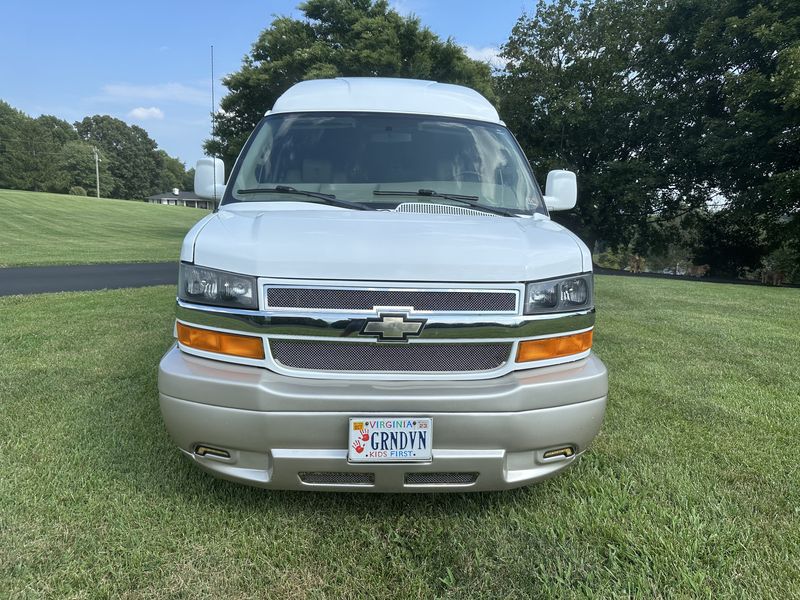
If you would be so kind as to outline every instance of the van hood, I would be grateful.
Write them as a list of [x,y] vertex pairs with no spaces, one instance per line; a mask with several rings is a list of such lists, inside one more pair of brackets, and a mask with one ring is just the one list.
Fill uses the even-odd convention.
[[276,202],[272,203],[250,203],[227,207],[208,217],[191,232],[184,244],[181,259],[203,266],[255,276],[296,279],[441,282],[512,282],[551,278],[591,270],[590,255],[584,244],[572,233],[545,217],[517,218],[486,216],[463,216],[350,210],[306,203]]

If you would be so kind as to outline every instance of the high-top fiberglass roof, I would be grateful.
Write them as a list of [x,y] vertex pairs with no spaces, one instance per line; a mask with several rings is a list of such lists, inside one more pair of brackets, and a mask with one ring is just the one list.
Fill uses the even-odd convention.
[[481,94],[467,87],[421,80],[390,78],[356,78],[307,80],[295,85],[278,98],[269,114],[303,112],[382,112],[433,115],[501,123],[497,111]]

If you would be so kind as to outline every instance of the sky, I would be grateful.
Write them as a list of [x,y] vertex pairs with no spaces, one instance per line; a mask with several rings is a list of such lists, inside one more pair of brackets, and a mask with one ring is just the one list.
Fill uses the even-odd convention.
[[[159,146],[191,167],[203,155],[202,142],[210,135],[211,94],[210,47],[214,46],[216,103],[227,92],[221,81],[225,74],[237,71],[260,31],[268,27],[276,15],[301,16],[296,7],[300,0],[231,0],[227,2],[152,0],[107,2],[32,0],[25,1],[3,0],[0,24],[0,99],[30,115],[51,114],[72,123],[94,114],[108,114],[144,128]],[[533,12],[533,0],[391,0],[390,4],[403,15],[412,13],[441,38],[451,37],[474,58],[492,61],[522,11]]]

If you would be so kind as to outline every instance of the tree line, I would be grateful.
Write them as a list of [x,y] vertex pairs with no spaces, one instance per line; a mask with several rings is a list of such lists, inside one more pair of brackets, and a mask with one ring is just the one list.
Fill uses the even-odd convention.
[[300,5],[301,18],[278,17],[260,34],[239,70],[223,80],[230,92],[223,98],[217,121],[217,139],[205,142],[206,151],[221,156],[230,168],[250,132],[280,94],[303,79],[343,76],[413,77],[467,85],[489,97],[520,141],[540,181],[551,167],[577,171],[581,198],[575,210],[554,217],[575,230],[599,256],[623,262],[625,256],[647,257],[653,265],[705,265],[713,276],[742,276],[766,270],[781,271],[788,280],[800,276],[800,1],[783,0],[539,0],[531,14],[521,14],[501,49],[502,69],[469,58],[453,39],[441,40],[412,15],[401,16],[384,0],[309,0]]
[[157,147],[145,130],[107,115],[94,115],[72,124],[48,114],[33,118],[0,100],[0,187],[24,190],[94,195],[97,186],[95,150],[98,154],[100,196],[127,199],[142,199],[150,195],[175,188],[193,189],[193,169],[187,172],[184,164]]

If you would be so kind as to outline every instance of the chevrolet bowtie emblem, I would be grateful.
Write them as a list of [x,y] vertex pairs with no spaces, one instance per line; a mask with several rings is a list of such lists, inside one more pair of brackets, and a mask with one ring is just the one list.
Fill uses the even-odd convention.
[[426,319],[410,319],[407,314],[399,313],[379,313],[378,318],[368,318],[359,334],[369,336],[376,336],[379,341],[408,341],[409,336],[416,336],[420,334],[426,323]]

